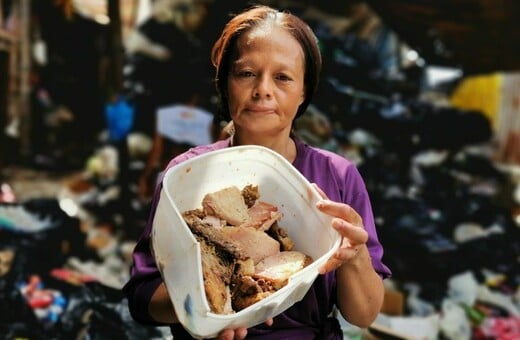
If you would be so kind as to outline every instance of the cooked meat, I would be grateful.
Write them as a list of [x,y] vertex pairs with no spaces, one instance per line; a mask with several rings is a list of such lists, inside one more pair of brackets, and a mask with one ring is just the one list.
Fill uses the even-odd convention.
[[195,209],[191,210],[188,210],[182,213],[184,219],[189,218],[197,218],[202,220],[203,219],[207,216],[201,209]]
[[207,217],[206,215],[203,219],[204,222],[209,224],[213,226],[214,227],[222,227],[226,226],[226,221],[219,218],[215,216],[209,215]]
[[243,260],[239,260],[236,262],[234,275],[239,276],[251,276],[254,274],[255,270],[255,266],[253,260],[250,258]]
[[246,204],[248,208],[252,207],[258,199],[260,195],[259,194],[258,186],[254,186],[250,184],[245,186],[242,190],[242,195]]
[[255,264],[262,260],[264,258],[280,252],[280,244],[264,232],[251,227],[226,227],[221,229],[222,235],[225,235],[227,240],[235,244],[243,257],[252,259]]
[[226,234],[221,231],[225,228],[216,228],[200,219],[199,217],[192,213],[195,210],[190,210],[183,214],[183,216],[190,229],[194,235],[202,237],[210,243],[213,244],[219,248],[225,253],[235,259],[244,259],[240,249],[235,242],[232,241]]
[[279,226],[278,223],[276,223],[272,225],[272,226],[268,231],[267,229],[267,234],[280,243],[280,250],[283,251],[289,251],[293,249],[294,247],[294,243],[292,239],[288,236],[287,231]]
[[287,284],[289,277],[313,261],[309,256],[293,250],[294,244],[284,229],[277,225],[282,216],[276,206],[259,200],[258,186],[248,185],[241,190],[233,186],[205,195],[202,202],[202,208],[185,211],[182,215],[201,247],[202,267],[205,293],[212,313],[225,314],[241,310],[263,299]]
[[234,311],[239,311],[263,299],[271,294],[277,290],[268,282],[263,280],[256,280],[249,276],[244,276],[236,279],[234,283],[234,288],[232,291],[232,307]]
[[286,285],[289,277],[296,273],[311,263],[312,263],[312,258],[307,255],[297,251],[284,251],[265,258],[255,266],[255,273],[252,278],[261,279],[271,282],[275,289],[279,289]]
[[227,307],[230,299],[229,288],[233,274],[235,265],[235,258],[221,248],[218,247],[200,235],[195,235],[196,239],[200,243],[202,268],[204,285],[206,296],[208,303],[212,312],[220,314],[230,313]]
[[199,217],[198,210],[191,210],[184,213],[183,216],[192,232],[199,243],[201,248],[201,257],[203,277],[205,291],[208,303],[212,312],[220,314],[224,314],[232,312],[230,308],[230,302],[231,298],[229,289],[237,261],[242,259],[241,253],[236,245],[228,240],[227,237],[220,232],[221,228],[216,228],[205,222]]
[[248,209],[248,221],[241,226],[253,227],[257,229],[265,231],[269,229],[273,224],[282,218],[282,214],[279,212],[277,207],[269,203],[261,201],[256,201],[255,204]]
[[255,273],[251,276],[246,275],[233,278],[232,283],[233,287],[232,292],[232,304],[233,310],[238,311],[247,307],[263,299],[286,285],[291,276],[313,262],[312,258],[300,252],[294,251],[284,251],[271,256],[267,257],[255,266]]
[[206,215],[213,215],[225,220],[228,224],[237,226],[246,222],[249,218],[248,213],[248,209],[240,190],[235,186],[231,186],[215,192],[207,194],[204,196],[202,203],[203,210]]

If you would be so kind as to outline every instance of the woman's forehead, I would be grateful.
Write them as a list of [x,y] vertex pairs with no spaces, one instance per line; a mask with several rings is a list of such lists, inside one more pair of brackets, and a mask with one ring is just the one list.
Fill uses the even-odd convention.
[[279,27],[272,27],[271,29],[253,30],[245,34],[241,35],[237,42],[234,56],[232,59],[233,65],[252,62],[258,63],[258,62],[282,65],[289,65],[296,68],[303,67],[305,58],[302,47],[297,39],[284,29]]

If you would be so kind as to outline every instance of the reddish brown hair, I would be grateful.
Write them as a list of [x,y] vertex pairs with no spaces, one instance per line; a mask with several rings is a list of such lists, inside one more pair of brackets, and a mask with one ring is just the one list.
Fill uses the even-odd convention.
[[304,69],[305,98],[303,102],[299,107],[296,117],[299,117],[307,108],[316,89],[319,80],[321,69],[321,56],[317,39],[310,27],[302,20],[296,16],[288,12],[277,10],[267,6],[259,5],[250,8],[235,16],[228,22],[219,38],[214,45],[211,54],[211,60],[216,70],[216,78],[215,76],[216,87],[220,102],[220,113],[225,120],[230,120],[230,117],[226,95],[227,89],[227,79],[233,56],[233,53],[238,37],[254,28],[263,24],[267,21],[271,21],[291,34],[299,43],[304,53],[305,71]]

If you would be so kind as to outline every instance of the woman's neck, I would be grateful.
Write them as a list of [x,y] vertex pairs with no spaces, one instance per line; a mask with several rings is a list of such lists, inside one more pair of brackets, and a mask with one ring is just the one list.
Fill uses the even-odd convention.
[[263,138],[251,138],[251,136],[243,137],[239,133],[235,132],[235,134],[231,138],[231,146],[246,145],[258,145],[266,147],[278,153],[288,160],[291,163],[295,160],[297,152],[295,142],[290,136],[276,139],[276,138],[269,139]]

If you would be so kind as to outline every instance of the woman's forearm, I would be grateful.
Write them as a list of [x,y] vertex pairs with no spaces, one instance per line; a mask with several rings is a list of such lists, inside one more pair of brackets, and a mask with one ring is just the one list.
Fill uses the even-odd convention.
[[337,276],[338,294],[338,307],[345,319],[350,323],[362,328],[366,328],[371,325],[377,316],[381,309],[384,297],[384,286],[381,278],[378,273],[374,270],[372,265],[369,252],[366,246],[359,247],[359,254],[350,262],[344,264],[336,270]]
[[158,322],[171,324],[172,323],[177,323],[179,322],[172,304],[168,293],[165,284],[161,283],[156,290],[152,296],[151,300],[148,307],[150,316]]

